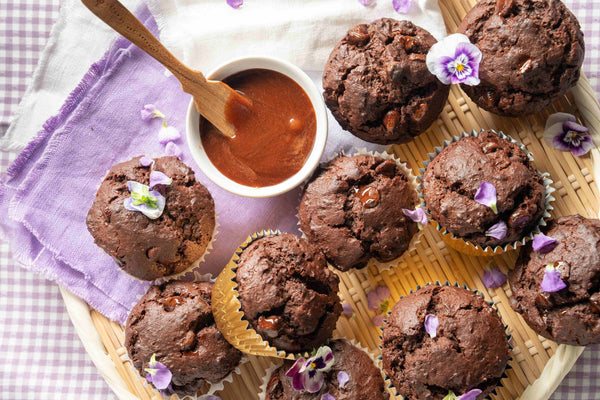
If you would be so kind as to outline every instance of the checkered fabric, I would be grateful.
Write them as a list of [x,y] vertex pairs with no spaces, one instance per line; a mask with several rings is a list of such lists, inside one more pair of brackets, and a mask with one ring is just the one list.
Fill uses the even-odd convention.
[[[0,399],[17,400],[71,399],[75,400],[96,399],[114,399],[115,397],[93,365],[80,342],[68,317],[57,286],[30,272],[20,268],[13,259],[6,243],[0,243]],[[5,130],[20,98],[24,93],[43,47],[58,12],[59,0],[0,0],[0,133]],[[583,354],[553,396],[552,400],[587,400],[600,399],[600,346],[590,346]],[[586,35],[586,57],[584,69],[597,93],[600,93],[600,0],[564,0],[580,20]],[[0,152],[0,171],[4,171],[17,154]]]

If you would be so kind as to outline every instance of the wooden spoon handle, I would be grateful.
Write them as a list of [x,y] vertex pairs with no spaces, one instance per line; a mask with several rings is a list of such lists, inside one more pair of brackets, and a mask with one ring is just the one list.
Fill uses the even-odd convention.
[[149,30],[118,0],[82,0],[82,3],[93,13],[111,27],[141,49],[166,67],[175,75],[179,78],[183,77],[197,83],[201,83],[207,81],[201,72],[192,70],[183,64],[169,52]]

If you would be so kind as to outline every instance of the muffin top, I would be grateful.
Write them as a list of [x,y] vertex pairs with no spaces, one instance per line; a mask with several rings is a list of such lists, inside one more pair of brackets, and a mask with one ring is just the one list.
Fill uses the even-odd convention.
[[[492,131],[482,131],[477,137],[467,136],[449,145],[429,163],[424,174],[422,183],[424,200],[432,217],[449,232],[467,241],[480,246],[501,246],[519,240],[530,232],[538,223],[544,212],[545,189],[542,176],[535,170],[526,153],[515,144],[500,137]],[[497,192],[497,214],[489,206],[478,203],[474,198],[483,181],[492,184]],[[503,222],[506,226],[506,235],[502,238],[490,236],[489,229]]]
[[[522,314],[530,327],[539,334],[556,342],[578,346],[600,343],[600,221],[596,219],[586,219],[579,215],[574,215],[559,218],[541,230],[548,236],[556,239],[556,243],[545,247],[538,251],[534,251],[531,242],[521,249],[515,268],[510,274],[509,281],[512,290],[511,305],[514,310]],[[544,278],[546,267],[549,263],[554,265],[566,287],[556,292],[547,292],[543,290],[541,284]]]
[[309,351],[323,344],[331,336],[342,308],[338,294],[339,279],[327,266],[325,258],[319,250],[304,239],[287,233],[275,236],[268,236],[255,241],[243,250],[238,261],[235,280],[244,317],[262,338],[278,349],[293,352]]
[[[384,370],[400,394],[412,400],[427,399],[443,399],[451,390],[458,396],[474,389],[479,389],[483,392],[476,399],[482,399],[490,393],[500,381],[509,358],[509,347],[503,324],[494,309],[479,296],[468,290],[452,286],[429,285],[401,299],[394,306],[383,329],[382,346]],[[434,315],[440,322],[433,338],[425,329],[424,321],[427,315]]]
[[[151,280],[183,271],[204,254],[206,247],[211,240],[215,224],[214,202],[210,193],[203,185],[196,181],[193,170],[187,166],[175,156],[156,158],[150,167],[141,166],[139,157],[117,164],[111,168],[101,184],[86,220],[87,226],[97,245],[110,254],[121,267],[130,274],[141,279]],[[160,185],[152,189],[161,193],[166,199],[163,214],[156,219],[151,219],[142,213],[124,208],[124,200],[132,196],[127,186],[127,181],[134,181],[145,185],[149,185],[151,171],[161,171],[173,180],[170,185]]]
[[428,128],[441,112],[448,97],[449,87],[443,84],[428,71],[425,61],[427,53],[436,40],[430,33],[408,21],[399,21],[388,18],[383,18],[367,24],[360,24],[350,29],[346,35],[333,50],[325,67],[323,78],[324,96],[326,104],[342,127],[361,139],[371,142],[383,144],[408,142]]
[[163,363],[173,374],[171,384],[176,393],[195,394],[205,382],[216,383],[223,379],[236,368],[240,361],[242,354],[225,340],[214,322],[211,305],[212,283],[207,282],[193,283],[178,281],[172,281],[158,286],[152,286],[132,310],[127,320],[125,332],[125,345],[134,365],[142,375],[146,376],[145,368],[149,368],[148,363],[154,353],[157,361]]
[[408,249],[411,239],[418,229],[417,224],[407,217],[402,210],[407,209],[413,210],[417,202],[416,193],[407,175],[394,161],[368,155],[359,155],[351,157],[341,156],[330,162],[306,188],[299,209],[299,216],[301,228],[310,242],[318,247],[335,267],[343,271],[364,267],[371,257],[383,262],[398,258]]
[[[374,364],[368,354],[356,347],[346,340],[332,340],[328,345],[331,349],[334,357],[334,363],[330,370],[324,373],[323,387],[317,392],[312,394],[306,391],[296,391],[292,385],[292,378],[285,376],[286,372],[291,368],[294,362],[290,360],[286,360],[283,365],[273,372],[266,387],[266,400],[320,400],[324,394],[328,393],[338,400],[389,400],[389,395],[385,389],[380,370]],[[349,381],[341,387],[337,375],[342,371],[348,374]]]
[[546,108],[560,96],[564,94],[577,83],[584,56],[584,47],[583,34],[576,18],[560,0],[482,0],[469,11],[457,31],[463,33],[482,51],[483,56],[479,72],[481,83],[477,86],[462,85],[463,90],[481,107],[496,114],[515,117],[538,112]]

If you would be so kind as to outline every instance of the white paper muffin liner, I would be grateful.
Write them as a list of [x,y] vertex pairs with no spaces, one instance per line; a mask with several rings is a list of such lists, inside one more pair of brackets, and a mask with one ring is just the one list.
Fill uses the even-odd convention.
[[[392,154],[387,152],[369,151],[365,148],[354,148],[347,152],[342,151],[333,155],[321,163],[321,165],[326,165],[330,163],[338,157],[352,157],[358,155],[368,155],[388,160],[393,160],[396,164],[406,175],[413,188],[417,193],[417,207],[420,200],[418,196],[418,182],[417,177],[413,175],[412,170],[407,164]],[[374,265],[380,273],[394,267],[409,253],[416,250],[416,247],[420,242],[424,230],[420,229],[413,235],[406,251],[398,257],[390,261],[379,261],[375,258],[371,258],[361,270],[367,269]],[[303,238],[308,239],[306,235],[302,230],[300,224],[299,211],[299,207],[303,197],[305,189],[312,180],[311,178],[303,184],[299,192],[298,206],[296,212],[297,226]],[[357,269],[353,268],[348,271],[342,271],[336,268],[335,266],[328,262],[329,266],[334,270],[340,273],[355,271]]]
[[[281,366],[285,361],[281,359],[277,360],[273,359],[271,363],[267,369],[266,368],[265,374],[262,379],[262,382],[258,392],[259,400],[266,400],[266,391],[268,384],[273,372]],[[381,366],[381,362],[380,358],[375,356],[370,350],[362,346],[360,343],[353,339],[343,338],[334,338],[330,340],[342,339],[346,340],[352,344],[352,345],[366,353],[372,361],[375,367],[378,368],[381,374],[384,379],[384,388],[389,391],[391,397],[393,393],[387,389],[384,374]],[[315,400],[320,400],[320,398],[315,397]],[[323,344],[327,346],[327,343]]]
[[[516,249],[520,246],[525,244],[528,240],[532,240],[534,235],[540,232],[540,227],[545,226],[547,220],[551,218],[550,212],[554,209],[551,204],[555,199],[551,194],[556,190],[551,186],[553,182],[549,173],[543,173],[536,169],[536,170],[542,177],[545,188],[544,205],[544,211],[537,224],[533,227],[529,233],[517,241],[500,246],[479,246],[449,232],[436,221],[431,216],[424,199],[422,180],[426,169],[433,159],[451,144],[469,136],[478,137],[481,132],[486,131],[486,128],[479,131],[472,130],[471,133],[464,132],[459,136],[452,136],[452,140],[444,140],[443,145],[434,147],[434,153],[428,153],[428,160],[423,161],[424,168],[418,169],[421,173],[418,178],[417,194],[421,202],[421,206],[427,213],[432,221],[436,222],[436,228],[446,242],[453,242],[462,246],[449,244],[456,249],[466,254],[481,256],[492,256],[512,249]],[[524,145],[501,131],[497,131],[490,129],[490,131],[516,145],[525,152],[530,161],[534,160],[533,156]]]
[[[499,317],[502,322],[507,339],[509,348],[509,357],[506,365],[499,382],[489,395],[486,396],[485,399],[490,399],[492,394],[497,394],[497,388],[503,387],[503,380],[508,377],[506,371],[512,369],[511,365],[513,348],[512,341],[512,335],[510,334],[508,325],[504,324],[501,314],[496,304],[492,301],[485,300],[483,293],[476,289],[472,290],[466,284],[460,285],[457,281],[452,285],[447,279],[443,284],[436,280],[434,283],[429,282],[422,286],[418,284],[415,289],[410,289],[409,295],[423,288],[431,285],[440,286],[452,286],[471,291],[486,301],[486,303],[492,307]],[[390,391],[390,395],[397,398],[402,398],[402,396],[397,390],[384,368],[382,359],[383,349],[382,347],[383,341],[382,337],[384,328],[390,315],[391,315],[393,309],[393,305],[387,313],[382,325],[378,327],[379,333],[379,347],[381,354],[378,358],[381,366],[381,370],[385,380],[386,388]],[[407,296],[402,296],[396,301],[398,301]]]

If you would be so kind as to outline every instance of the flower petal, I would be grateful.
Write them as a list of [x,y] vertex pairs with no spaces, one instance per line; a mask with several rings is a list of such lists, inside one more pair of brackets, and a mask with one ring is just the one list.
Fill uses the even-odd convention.
[[575,122],[577,118],[573,115],[568,113],[558,112],[559,113],[554,113],[549,116],[546,122],[545,127],[546,131],[549,127],[558,123],[562,124],[566,121],[570,121]]
[[474,44],[470,43],[468,37],[462,34],[452,34],[443,39],[432,46],[426,57],[426,63],[429,71],[437,77],[443,84],[458,83],[464,83],[474,85],[479,83],[479,64],[482,58],[482,53]]
[[155,117],[154,112],[157,108],[152,104],[148,104],[144,106],[144,107],[140,112],[141,119],[144,121],[148,121]]
[[349,304],[345,302],[342,305],[342,310],[343,308],[342,315],[349,317],[353,317],[354,315],[354,311],[353,307]]
[[411,6],[412,1],[410,0],[393,0],[392,4],[396,12],[400,13],[404,13],[404,14],[408,12]]
[[590,135],[586,135],[582,137],[581,142],[579,147],[571,149],[574,156],[582,156],[588,153],[594,146],[594,144],[591,136]]
[[343,389],[350,379],[348,374],[344,371],[339,371],[337,375],[338,386]]
[[149,188],[153,188],[158,185],[171,185],[173,181],[173,179],[169,177],[165,174],[162,172],[154,170],[150,172],[150,177]]
[[425,212],[422,208],[418,207],[414,211],[407,209],[402,209],[403,213],[411,219],[412,221],[417,223],[421,227],[425,226],[428,222],[428,218],[426,213]]
[[486,237],[487,236],[493,237],[499,240],[504,239],[506,235],[507,231],[507,226],[505,222],[504,221],[500,221],[490,227],[485,233]]
[[149,190],[149,187],[138,182],[132,181],[128,181],[127,186],[131,194],[131,197],[125,198],[123,204],[125,209],[142,213],[150,219],[157,219],[162,215],[166,202],[164,197],[160,192]]
[[158,134],[159,141],[161,144],[165,144],[179,139],[181,136],[180,132],[174,127],[172,126],[161,126],[161,127]]
[[374,290],[370,291],[367,295],[368,303],[368,308],[372,311],[376,311],[380,310],[380,306],[382,302],[389,298],[391,294],[389,288],[386,286],[379,286]]
[[155,161],[151,158],[146,156],[142,156],[139,160],[140,164],[144,167],[148,167],[152,165],[154,162]]
[[155,387],[160,390],[163,390],[168,388],[172,378],[172,374],[170,370],[163,364],[157,361],[156,366],[157,372],[152,376],[153,380],[152,382]]
[[498,267],[494,266],[492,267],[490,262],[484,271],[483,270],[482,279],[483,283],[486,288],[496,288],[502,286],[506,282],[507,278],[506,274],[503,273]]
[[432,314],[427,314],[424,320],[424,325],[426,333],[427,332],[431,338],[435,338],[437,335],[437,330],[439,326],[439,321],[438,317]]
[[473,389],[468,392],[458,397],[458,400],[476,400],[478,395],[482,393],[482,390],[478,389]]
[[243,4],[243,0],[227,0],[227,4],[231,7],[235,9],[236,9],[240,8]]
[[182,153],[182,151],[178,145],[172,142],[168,142],[165,147],[165,154],[169,156],[172,156],[181,157]]
[[568,120],[563,122],[563,130],[566,131],[573,131],[579,133],[586,133],[588,132],[588,128],[573,121]]
[[299,373],[302,366],[305,361],[304,357],[299,357],[292,366],[285,374],[285,376],[289,377],[293,377]]
[[495,186],[493,184],[484,181],[481,184],[474,197],[474,201],[478,203],[486,206],[492,209],[495,214],[498,214],[497,205],[497,194]]
[[372,318],[372,321],[375,326],[381,326],[383,323],[384,319],[384,315],[382,314],[378,314]]
[[374,5],[376,0],[358,0],[359,3],[364,6],[367,7]]
[[322,372],[316,370],[314,375],[312,377],[308,374],[301,374],[302,383],[306,391],[310,393],[315,393],[319,391],[322,387],[324,382],[324,377]]
[[553,264],[549,264],[545,267],[544,276],[542,281],[540,285],[543,291],[551,293],[553,292],[557,292],[567,287],[567,285],[562,281],[560,272],[555,267],[554,262]]
[[336,400],[334,396],[328,393],[324,393],[321,397],[321,400]]
[[557,242],[557,239],[547,236],[541,232],[534,236],[532,243],[532,247],[534,251],[537,251],[542,253],[546,253],[552,250],[552,248],[555,246],[549,247]]

